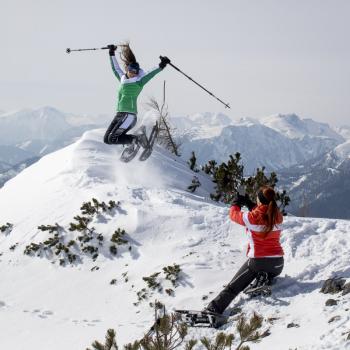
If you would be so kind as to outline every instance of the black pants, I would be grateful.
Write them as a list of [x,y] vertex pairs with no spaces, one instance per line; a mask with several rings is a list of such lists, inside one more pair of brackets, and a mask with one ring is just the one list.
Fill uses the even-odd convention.
[[255,279],[259,272],[267,272],[271,280],[282,272],[284,264],[284,260],[283,257],[278,257],[276,258],[251,258],[246,261],[233,278],[219,295],[214,299],[210,302],[207,308],[219,313],[222,313],[228,306],[235,297],[242,291]]
[[118,112],[114,118],[112,122],[108,128],[104,136],[104,143],[109,144],[131,144],[135,136],[126,134],[130,129],[134,127],[137,121],[137,118],[135,114],[126,112]]

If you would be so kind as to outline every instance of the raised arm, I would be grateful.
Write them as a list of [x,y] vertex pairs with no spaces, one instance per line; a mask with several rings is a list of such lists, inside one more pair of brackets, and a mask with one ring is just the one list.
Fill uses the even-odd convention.
[[155,68],[146,73],[145,74],[141,79],[140,81],[142,85],[143,86],[151,80],[155,75],[159,73],[162,69],[158,67]]
[[108,45],[109,49],[109,53],[111,66],[114,74],[119,81],[120,81],[122,76],[125,74],[120,67],[115,56],[115,52],[117,48],[117,46],[112,45]]
[[159,67],[157,67],[148,72],[144,75],[140,81],[141,81],[142,85],[144,85],[148,82],[157,74],[166,67],[167,64],[171,62],[170,61],[167,57],[161,57],[161,62],[159,63]]
[[229,213],[231,220],[243,226],[246,226],[244,221],[243,218],[244,213],[242,212],[240,207],[236,205],[233,205],[230,209],[230,213]]
[[241,208],[244,204],[245,200],[245,197],[239,194],[237,194],[234,198],[232,202],[232,208],[231,206],[230,211],[229,215],[232,221],[233,221],[241,225],[246,226],[244,218],[244,214],[241,210]]

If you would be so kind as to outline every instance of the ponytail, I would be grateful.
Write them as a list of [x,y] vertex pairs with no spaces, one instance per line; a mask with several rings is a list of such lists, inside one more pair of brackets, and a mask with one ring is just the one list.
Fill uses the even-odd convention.
[[275,192],[272,187],[265,186],[261,188],[257,197],[265,199],[264,203],[262,204],[267,204],[268,208],[264,216],[266,223],[263,231],[264,235],[263,236],[265,239],[269,232],[273,231],[274,226],[276,223],[278,219],[279,214],[279,210],[275,199]]
[[129,45],[129,43],[126,43],[126,44],[122,46],[121,53],[120,57],[124,64],[126,70],[130,64],[134,64],[137,63],[136,57],[135,56]]

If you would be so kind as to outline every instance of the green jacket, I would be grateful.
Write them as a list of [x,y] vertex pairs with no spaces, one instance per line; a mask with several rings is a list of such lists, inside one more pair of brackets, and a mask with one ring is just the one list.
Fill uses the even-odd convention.
[[161,68],[155,68],[150,71],[146,73],[142,70],[140,70],[138,76],[128,79],[125,73],[121,69],[117,61],[115,56],[110,56],[110,60],[113,72],[116,77],[121,83],[120,87],[118,91],[117,100],[117,112],[127,112],[137,114],[137,99],[145,84],[152,79],[155,75],[161,71]]

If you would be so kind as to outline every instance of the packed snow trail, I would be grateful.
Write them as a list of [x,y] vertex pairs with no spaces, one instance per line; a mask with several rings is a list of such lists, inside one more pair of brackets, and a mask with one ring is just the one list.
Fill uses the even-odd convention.
[[[126,165],[119,161],[121,148],[102,144],[103,129],[87,132],[76,143],[45,157],[8,182],[0,191],[0,225],[9,222],[15,225],[11,233],[0,235],[0,274],[2,282],[0,296],[0,326],[3,331],[0,340],[0,348],[18,350],[27,349],[74,350],[85,349],[96,339],[103,340],[107,328],[116,328],[119,346],[141,337],[152,323],[153,314],[149,303],[157,299],[165,303],[169,309],[180,308],[201,309],[232,277],[245,260],[245,244],[244,229],[228,221],[228,208],[210,200],[209,195],[213,190],[213,183],[203,173],[193,173],[185,162],[157,147],[147,162],[134,161]],[[249,300],[242,294],[231,305],[241,307],[244,312],[255,310],[267,318],[278,318],[270,327],[271,335],[258,344],[251,345],[251,349],[345,349],[349,347],[342,333],[350,330],[349,312],[350,304],[347,297],[329,296],[318,293],[324,279],[334,275],[350,278],[349,237],[350,221],[287,217],[282,241],[285,252],[285,268],[273,289],[272,297]],[[120,210],[113,216],[94,221],[94,228],[109,238],[117,228],[125,229],[132,246],[131,252],[121,250],[117,257],[112,257],[108,250],[102,251],[95,262],[83,255],[83,263],[75,266],[62,267],[48,259],[27,256],[22,253],[27,245],[47,238],[47,233],[37,230],[38,225],[58,223],[66,227],[79,212],[81,204],[93,197],[105,201],[113,200],[120,201]],[[175,296],[148,290],[149,298],[138,303],[137,293],[147,286],[141,277],[149,276],[174,263],[181,265],[179,286],[175,288],[160,274],[159,280],[165,288],[174,288]],[[191,337],[208,336],[213,338],[218,331],[211,329],[191,329]],[[185,191],[195,174],[202,185],[193,194]],[[324,302],[330,297],[339,299],[339,306],[326,307]],[[236,322],[232,320],[222,330],[233,333]],[[292,322],[299,324],[300,328],[286,328]],[[330,318],[338,315],[340,319],[328,324]]]

